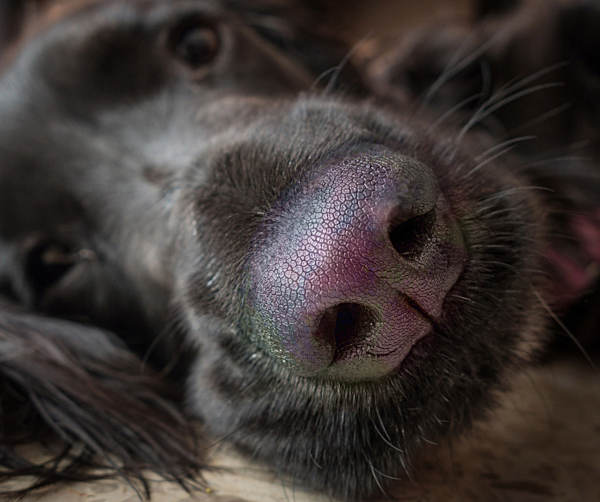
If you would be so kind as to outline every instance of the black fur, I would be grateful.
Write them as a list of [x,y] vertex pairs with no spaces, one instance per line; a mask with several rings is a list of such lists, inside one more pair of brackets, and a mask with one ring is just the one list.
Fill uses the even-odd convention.
[[[494,156],[505,137],[492,127],[462,131],[459,119],[434,125],[439,114],[465,97],[448,93],[416,114],[413,97],[400,104],[397,91],[411,92],[427,78],[404,83],[415,67],[396,54],[384,72],[372,72],[370,89],[350,64],[340,65],[346,50],[317,29],[309,15],[283,2],[104,1],[65,17],[28,42],[0,80],[0,446],[1,480],[32,474],[40,479],[34,486],[119,474],[147,489],[144,468],[193,488],[203,466],[192,420],[198,417],[211,437],[225,438],[250,456],[316,490],[350,500],[361,500],[410,470],[412,460],[427,444],[460,432],[485,413],[509,373],[526,361],[545,338],[556,282],[547,278],[554,271],[544,256],[549,248],[579,255],[581,246],[568,247],[577,232],[558,236],[556,210],[596,211],[599,191],[597,168],[592,162],[564,161],[560,171],[540,169],[536,149],[522,149],[521,156]],[[284,205],[295,201],[309,175],[333,158],[350,156],[366,145],[380,145],[430,166],[461,227],[469,254],[465,270],[448,296],[432,334],[416,345],[397,373],[376,381],[351,382],[300,376],[271,353],[253,331],[249,300],[251,259],[285,215]],[[48,441],[51,460],[33,464],[17,447],[35,440]],[[200,51],[181,45],[194,27],[206,28]],[[499,109],[493,119],[510,125]]]

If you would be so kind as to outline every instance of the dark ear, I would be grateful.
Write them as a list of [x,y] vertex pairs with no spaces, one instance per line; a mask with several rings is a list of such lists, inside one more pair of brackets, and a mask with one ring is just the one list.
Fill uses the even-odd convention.
[[476,18],[481,19],[487,17],[505,14],[517,8],[521,2],[521,0],[476,0],[475,10]]
[[[140,489],[140,500],[150,498],[147,471],[153,471],[168,480],[178,482],[187,490],[196,484],[201,463],[195,429],[187,417],[181,414],[181,385],[173,385],[130,352],[113,334],[90,326],[32,314],[4,300],[0,293],[0,402],[3,408],[0,417],[0,498],[18,499],[30,497],[30,490],[57,483],[99,479],[109,475],[120,475]],[[38,443],[52,446],[42,460],[31,459],[22,446]],[[15,492],[3,482],[21,478],[23,483],[15,483]]]

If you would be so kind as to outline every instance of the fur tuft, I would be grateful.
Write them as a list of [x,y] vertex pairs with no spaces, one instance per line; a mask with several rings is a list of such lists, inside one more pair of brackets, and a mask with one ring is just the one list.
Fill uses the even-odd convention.
[[[150,491],[146,472],[151,471],[188,489],[202,483],[199,473],[202,466],[197,435],[188,417],[181,412],[181,392],[165,378],[147,367],[111,334],[88,326],[3,309],[0,313],[0,429],[0,463],[7,471],[0,471],[0,482],[16,477],[27,478],[26,486],[4,493],[10,495],[22,495],[33,489],[63,481],[81,481],[118,476],[124,478],[148,498]],[[45,460],[31,459],[21,452],[20,446],[41,441],[46,443],[48,456]]]

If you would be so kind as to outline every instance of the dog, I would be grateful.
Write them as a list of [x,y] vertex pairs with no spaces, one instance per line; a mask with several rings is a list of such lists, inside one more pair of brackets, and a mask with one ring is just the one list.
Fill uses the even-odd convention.
[[[458,26],[416,33],[397,49],[362,66],[349,62],[350,49],[325,32],[302,5],[278,1],[208,0],[110,0],[69,9],[26,40],[5,64],[0,84],[0,330],[1,480],[32,475],[38,480],[19,494],[54,483],[121,475],[148,491],[148,469],[193,490],[202,470],[201,443],[193,425],[199,420],[208,436],[229,442],[244,454],[313,490],[346,500],[364,500],[410,470],[413,461],[430,443],[467,432],[473,421],[492,411],[496,396],[513,373],[539,354],[557,322],[580,343],[595,330],[598,302],[599,171],[595,162],[598,128],[587,104],[598,88],[593,22],[600,14],[594,2],[547,2],[542,61],[516,51],[534,21],[530,2],[479,2],[479,17],[466,38]],[[49,443],[50,460],[35,463],[19,447],[36,441]],[[563,155],[578,139],[589,139],[590,159]],[[563,61],[571,50],[584,55],[574,70]],[[565,95],[575,103],[561,115]],[[545,113],[555,112],[556,123],[545,121]]]

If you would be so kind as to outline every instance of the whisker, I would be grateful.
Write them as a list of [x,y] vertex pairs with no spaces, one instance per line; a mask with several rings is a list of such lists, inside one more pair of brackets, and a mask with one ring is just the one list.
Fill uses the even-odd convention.
[[470,298],[456,294],[452,294],[451,297],[452,298],[456,298],[457,300],[462,301],[471,305],[477,305],[477,302]]
[[[467,178],[471,176],[485,166],[501,157],[515,149],[518,143],[528,140],[536,139],[536,136],[528,136],[506,141],[490,149],[480,156],[476,157],[476,160],[483,157],[485,160],[480,161],[478,164],[465,174]],[[492,152],[496,150],[500,147],[505,145],[509,145],[499,151],[493,155],[489,156],[485,158],[486,154],[488,155]]]
[[384,423],[381,416],[380,412],[378,408],[375,408],[379,423],[381,425],[382,429],[383,432],[388,441],[391,441],[391,439],[388,432],[387,431]]
[[526,96],[545,90],[560,87],[564,87],[564,82],[553,82],[545,84],[540,84],[511,94],[492,105],[493,101],[499,98],[498,96],[494,96],[494,100],[485,104],[476,111],[473,116],[461,130],[457,136],[455,141],[457,145],[461,143],[464,137],[472,128],[472,127],[503,107]]
[[503,149],[494,155],[484,160],[479,163],[464,175],[467,178],[471,176],[485,166],[498,159],[515,149],[517,145],[512,145]]
[[387,474],[374,467],[373,467],[378,474],[382,477],[388,479],[396,481],[405,481],[405,478],[394,476]]
[[320,82],[332,74],[337,70],[338,66],[337,65],[335,66],[327,69],[317,76],[311,85],[310,90],[312,92],[314,92],[318,86]]
[[428,127],[427,133],[430,133],[438,127],[444,122],[458,111],[473,101],[477,100],[483,96],[483,92],[479,92],[461,101],[455,105],[445,112]]
[[532,288],[535,295],[542,306],[546,310],[553,320],[561,329],[571,340],[575,345],[581,353],[585,359],[594,370],[598,369],[596,365],[589,354],[585,349],[581,343],[577,338],[568,328],[555,313],[552,309],[535,288]]
[[419,107],[419,111],[425,108],[438,91],[453,77],[482,55],[489,48],[495,43],[502,33],[502,31],[499,31],[487,41],[480,46],[461,60],[461,53],[470,42],[468,38],[463,42],[455,52],[450,60],[439,76],[428,89],[423,98]]
[[564,86],[563,82],[557,82],[535,86],[531,88],[524,88],[529,84],[550,73],[568,65],[568,62],[562,61],[541,69],[527,76],[517,80],[512,80],[503,85],[496,93],[483,103],[479,109],[475,111],[473,115],[457,136],[455,141],[457,145],[461,143],[464,136],[473,126],[489,116],[500,108],[531,93],[546,89],[545,85],[554,86]]
[[480,216],[489,219],[501,216],[510,214],[514,212],[514,208],[504,208],[492,210],[491,209],[494,209],[487,206],[478,209],[472,216]]
[[518,187],[514,187],[507,189],[499,191],[479,201],[481,203],[485,203],[496,199],[502,197],[522,191],[532,191],[555,192],[550,188],[542,186],[520,186]]
[[356,52],[370,40],[370,34],[367,34],[353,45],[346,53],[339,63],[321,73],[314,81],[311,86],[310,90],[314,91],[322,80],[326,79],[330,74],[329,80],[322,92],[325,95],[331,93],[337,83],[340,75],[343,70],[348,64]]
[[559,115],[573,106],[574,105],[570,102],[557,106],[533,119],[522,124],[518,126],[511,130],[513,134],[517,132],[530,127],[538,124],[544,121]]
[[499,89],[499,92],[503,97],[513,92],[523,88],[529,84],[539,79],[539,78],[569,65],[569,61],[560,61],[560,62],[547,66],[527,76],[517,80],[512,80],[508,82]]
[[558,156],[554,157],[546,158],[524,164],[523,163],[522,167],[531,167],[542,166],[555,163],[572,162],[582,162],[590,159],[586,157],[580,156]]
[[377,474],[378,471],[377,471],[372,462],[370,458],[368,458],[366,454],[363,453],[364,457],[368,464],[372,475],[374,480],[380,491],[384,496],[389,498],[389,494],[387,492],[384,488]]
[[500,143],[492,147],[475,157],[475,161],[479,161],[498,150],[506,146],[510,146],[514,144],[534,139],[537,137],[529,134],[528,136],[523,136],[510,139],[506,141]]
[[[404,455],[406,452],[402,449],[391,443],[391,439],[387,433],[387,432],[379,416],[380,423],[383,428],[383,433],[379,428],[376,423],[372,422],[375,430],[382,440],[383,440],[385,444],[394,450]],[[377,413],[379,413],[378,411],[377,409]]]

